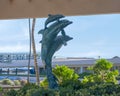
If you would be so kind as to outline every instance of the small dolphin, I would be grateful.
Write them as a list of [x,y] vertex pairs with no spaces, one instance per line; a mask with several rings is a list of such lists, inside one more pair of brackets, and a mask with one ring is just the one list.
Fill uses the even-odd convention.
[[45,29],[46,29],[48,24],[54,21],[59,21],[60,18],[62,18],[66,17],[61,14],[54,15],[50,14],[48,14],[49,17],[48,18],[45,22]]
[[48,58],[50,55],[51,59],[52,57],[56,51],[58,51],[62,46],[63,44],[64,46],[64,41],[67,42],[70,40],[74,39],[73,38],[67,35],[65,36],[59,35],[61,36],[57,36],[54,41],[52,45],[51,44],[51,49],[50,47],[48,54]]

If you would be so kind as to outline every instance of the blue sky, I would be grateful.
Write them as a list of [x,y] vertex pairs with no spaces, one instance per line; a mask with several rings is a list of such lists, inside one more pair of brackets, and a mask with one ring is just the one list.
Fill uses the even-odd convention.
[[[59,51],[55,53],[55,56],[62,57],[93,57],[98,58],[96,57],[100,56],[103,58],[110,58],[116,56],[120,56],[120,42],[119,44],[120,38],[120,14],[109,14],[105,15],[99,15],[79,16],[75,16],[65,17],[65,19],[67,19],[73,22],[73,23],[65,28],[66,34],[74,38],[73,40],[69,41],[67,46],[63,46]],[[28,24],[28,19],[13,19],[11,20],[0,20],[0,53],[9,52],[28,52],[29,48],[29,43]],[[37,35],[39,30],[44,28],[44,23],[46,19],[47,18],[40,18],[42,19],[37,18],[35,29],[35,36],[36,48],[39,53],[41,50],[41,45],[39,42],[41,39],[41,35]]]

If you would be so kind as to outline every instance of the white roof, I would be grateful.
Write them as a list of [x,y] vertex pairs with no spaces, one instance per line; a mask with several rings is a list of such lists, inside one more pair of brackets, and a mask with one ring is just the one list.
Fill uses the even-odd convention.
[[[57,65],[66,65],[70,67],[75,67],[86,66],[90,66],[94,64],[95,64],[96,60],[99,60],[97,59],[71,59],[66,58],[62,59],[53,59],[52,65],[53,67]],[[3,67],[7,67],[5,68],[10,67],[27,67],[28,65],[28,60],[14,60],[10,63],[0,63],[0,67],[2,68]],[[110,59],[106,59],[108,60],[114,64],[118,65],[119,63],[120,65],[120,58],[114,58]],[[40,59],[36,60],[38,61],[38,66],[40,67],[44,67],[44,65],[43,65],[41,60]],[[34,66],[34,60],[31,60],[31,62],[30,66]]]

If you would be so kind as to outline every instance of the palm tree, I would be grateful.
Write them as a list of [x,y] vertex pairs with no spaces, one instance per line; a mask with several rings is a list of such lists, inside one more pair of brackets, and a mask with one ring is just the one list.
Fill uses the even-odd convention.
[[39,86],[40,81],[39,78],[39,70],[37,62],[37,57],[35,43],[34,36],[34,32],[36,19],[34,18],[33,17],[32,28],[32,45],[34,58],[34,63],[36,76],[36,81]]

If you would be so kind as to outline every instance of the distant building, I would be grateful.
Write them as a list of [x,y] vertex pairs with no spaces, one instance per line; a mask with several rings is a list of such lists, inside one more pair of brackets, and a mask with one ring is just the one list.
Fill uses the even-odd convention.
[[[52,67],[55,67],[57,65],[65,65],[73,69],[78,73],[88,72],[87,68],[89,67],[87,66],[93,66],[98,59],[92,58],[78,58],[70,57],[68,58],[53,58],[52,65]],[[27,67],[28,65],[28,54],[22,53],[18,54],[20,53],[16,53],[12,54],[3,54],[1,55],[0,53],[0,68],[14,68]],[[108,59],[107,60],[113,63],[113,68],[111,69],[115,69],[119,70],[120,73],[120,57],[116,56],[115,57]],[[38,54],[37,61],[38,61],[38,65],[40,69],[40,73],[43,69],[44,71],[44,65],[43,65],[41,60],[40,58],[40,54]],[[31,61],[30,66],[33,67],[34,67],[34,62],[33,57],[31,57]]]
[[[9,63],[13,61],[11,60],[28,60],[29,58],[29,53],[0,53],[0,62],[3,63]],[[40,59],[40,53],[37,53],[37,59]],[[33,59],[34,58],[32,53],[31,55],[31,59]]]
[[2,55],[4,54],[0,54],[0,62],[3,63],[11,62],[11,56],[7,54]]

